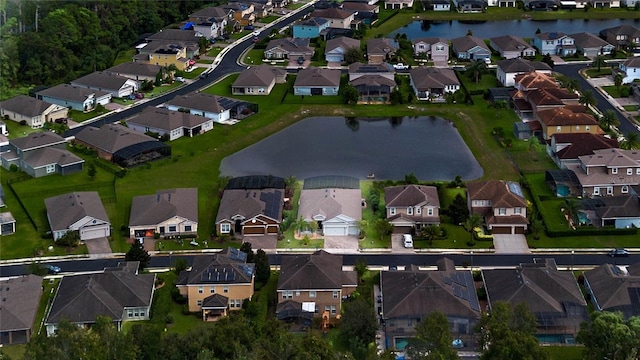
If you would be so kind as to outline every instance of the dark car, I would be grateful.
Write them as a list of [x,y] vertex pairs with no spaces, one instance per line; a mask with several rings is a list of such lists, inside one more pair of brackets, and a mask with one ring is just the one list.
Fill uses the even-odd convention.
[[617,249],[613,249],[607,254],[611,257],[627,257],[629,254],[627,250],[626,249],[618,248]]
[[44,264],[43,266],[47,271],[50,274],[58,274],[61,272],[61,268],[57,266],[50,264]]
[[243,28],[246,30],[254,30],[255,28],[255,27],[251,25],[248,25]]

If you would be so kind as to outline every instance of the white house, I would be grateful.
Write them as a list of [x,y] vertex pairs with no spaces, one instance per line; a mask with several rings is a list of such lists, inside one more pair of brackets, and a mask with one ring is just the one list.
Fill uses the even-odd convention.
[[198,227],[198,195],[197,188],[176,188],[178,189],[161,190],[152,195],[135,196],[132,201],[132,205],[129,222],[130,237],[153,237],[156,233],[162,236],[189,235],[197,233]]
[[122,98],[130,95],[138,90],[140,83],[135,80],[109,72],[95,72],[74,80],[69,83],[73,86],[84,87],[93,90],[109,92],[113,97]]
[[362,218],[361,205],[362,194],[360,189],[323,188],[321,189],[302,189],[300,197],[299,217],[302,217],[306,222],[315,221],[318,223],[318,231],[325,235],[344,236],[350,235],[355,236],[359,234],[359,222]]
[[223,107],[220,103],[225,99],[215,95],[199,92],[175,97],[166,103],[166,107],[170,110],[175,111],[182,111],[187,110],[191,114],[205,117],[212,120],[217,123],[224,123],[230,119],[231,115],[230,110]]
[[97,192],[91,191],[89,192],[73,192],[45,199],[47,214],[54,240],[58,240],[69,231],[78,231],[81,241],[110,236],[111,225],[101,200]]
[[640,80],[640,57],[633,57],[628,59],[624,62],[620,64],[618,69],[624,76],[623,83],[630,83],[636,80]]
[[17,122],[25,121],[27,125],[33,128],[42,128],[46,122],[52,122],[57,119],[66,118],[69,110],[63,106],[46,102],[26,95],[20,95],[11,98],[0,103],[0,116],[5,119]]

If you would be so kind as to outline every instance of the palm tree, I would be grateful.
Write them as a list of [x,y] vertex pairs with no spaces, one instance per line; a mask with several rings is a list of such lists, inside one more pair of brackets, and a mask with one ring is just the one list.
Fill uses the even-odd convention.
[[615,127],[619,126],[620,122],[614,110],[609,109],[604,112],[602,117],[600,119],[600,126],[607,131],[611,129],[611,127]]
[[476,245],[475,244],[473,233],[475,228],[479,227],[482,223],[482,218],[477,214],[472,214],[464,221],[464,226],[470,234],[470,244]]
[[579,99],[579,103],[586,106],[587,107],[593,106],[596,104],[596,100],[595,96],[591,90],[586,90],[588,91],[583,92]]
[[308,224],[304,219],[302,216],[297,219],[297,220],[293,222],[294,229],[299,236],[301,232],[307,229]]
[[621,85],[623,84],[624,76],[621,72],[617,72],[614,76],[614,83],[619,93]]
[[564,86],[566,89],[572,92],[578,91],[580,90],[580,86],[579,82],[577,78],[568,78]]
[[581,208],[581,204],[577,201],[574,199],[566,199],[565,202],[566,208],[565,210],[569,218],[575,225],[577,222],[577,215],[579,211]]
[[508,108],[508,105],[507,101],[503,100],[497,100],[494,102],[494,106],[497,110],[497,115],[499,116],[501,110],[504,109]]
[[423,227],[422,226],[421,232],[421,236],[425,237],[429,242],[429,245],[432,246],[433,244],[433,240],[439,235],[440,231],[439,227],[435,225],[431,225]]
[[480,76],[483,74],[486,68],[486,64],[482,61],[472,61],[468,66],[467,64],[466,71],[467,73],[471,78],[475,78],[476,85],[479,81]]
[[625,135],[625,140],[621,141],[620,148],[630,150],[635,149],[639,149],[640,147],[640,140],[637,133],[635,132],[631,132]]
[[605,60],[607,59],[602,55],[599,55],[595,57],[593,62],[592,65],[596,67],[597,67],[597,71],[600,72],[602,66],[606,66],[607,64]]

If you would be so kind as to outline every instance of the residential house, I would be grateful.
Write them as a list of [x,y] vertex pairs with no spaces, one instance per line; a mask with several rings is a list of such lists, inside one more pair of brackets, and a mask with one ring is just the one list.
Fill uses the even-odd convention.
[[[562,133],[579,133],[602,134],[603,132],[594,116],[587,113],[585,108],[581,105],[577,106],[568,106],[546,110],[537,111],[537,115],[542,127],[542,135],[545,140],[550,140],[552,135]],[[573,112],[573,108],[581,108]]]
[[[229,20],[233,18],[233,11],[219,7],[207,7],[189,15],[188,21],[195,23],[194,30],[202,33],[205,37],[214,38],[221,36],[225,34],[225,28],[228,24]],[[201,27],[206,27],[207,30],[199,28]],[[208,29],[211,34],[206,34]]]
[[585,214],[581,217],[578,213],[578,219],[581,225],[591,225],[597,227],[612,227],[617,229],[640,228],[640,197],[635,193],[625,195],[587,199],[580,200],[580,208],[579,213]]
[[105,91],[110,93],[115,98],[123,98],[132,94],[138,90],[139,86],[139,82],[135,80],[108,72],[94,72],[90,74],[74,80],[69,83],[73,86],[82,87],[97,91]]
[[432,0],[431,2],[433,11],[451,11],[451,2],[446,0]]
[[46,122],[52,122],[58,119],[63,119],[67,117],[68,111],[67,107],[50,103],[25,95],[19,95],[1,102],[0,103],[0,115],[2,119],[14,121],[20,123],[23,121],[32,128],[42,128]]
[[36,94],[36,98],[45,102],[62,106],[71,109],[86,112],[92,111],[99,104],[104,106],[111,102],[112,95],[108,92],[104,91],[92,90],[87,88],[69,85],[70,84],[61,84],[44,90],[38,91]]
[[551,258],[542,259],[534,258],[532,263],[522,263],[515,269],[503,269],[483,270],[482,275],[490,308],[498,302],[508,302],[512,307],[524,302],[536,318],[539,334],[559,334],[575,336],[580,328],[580,324],[588,319],[587,305],[576,280],[572,272],[558,270],[555,260]]
[[341,63],[345,61],[344,57],[348,50],[353,48],[360,49],[360,41],[349,37],[340,36],[340,37],[335,38],[327,40],[325,48],[325,58],[328,63]]
[[331,69],[310,67],[306,69],[300,70],[298,73],[293,87],[294,91],[294,95],[313,95],[334,96],[338,95],[340,84],[341,73],[339,69]]
[[460,89],[460,82],[452,69],[444,68],[418,67],[410,69],[410,84],[417,99],[421,100],[438,101],[444,101],[444,95],[448,93],[454,93]]
[[177,189],[161,190],[152,195],[133,196],[132,205],[129,220],[129,234],[131,238],[149,237],[153,237],[157,234],[166,237],[180,235],[196,235],[198,228],[198,193],[197,188],[175,188]]
[[620,6],[620,0],[593,0],[591,5],[595,8],[599,9],[608,8],[619,8]]
[[284,198],[284,179],[265,176],[248,176],[233,179],[229,182],[222,195],[216,219],[216,230],[218,235],[227,234],[238,236],[243,235],[277,235],[282,217]]
[[286,70],[264,64],[259,66],[251,67],[241,73],[232,85],[232,94],[237,95],[269,95],[274,86],[278,83],[286,83]]
[[48,336],[53,336],[56,332],[59,322],[65,319],[78,326],[89,327],[95,324],[97,316],[110,317],[117,330],[121,330],[124,321],[149,320],[151,307],[155,288],[156,275],[152,273],[148,274],[138,274],[139,262],[118,263],[117,268],[106,268],[103,272],[99,273],[65,276],[61,279],[48,312],[45,317],[44,324]]
[[321,316],[325,313],[334,318],[342,312],[342,300],[357,290],[357,275],[355,271],[343,271],[343,257],[339,255],[334,255],[321,250],[310,254],[301,254],[284,257],[281,262],[277,288],[277,295],[278,303],[276,307],[276,315],[279,320],[295,321],[301,319],[308,319]]
[[569,35],[574,41],[577,51],[582,54],[586,57],[593,58],[599,55],[609,55],[615,48],[615,46],[607,42],[601,38],[591,33],[583,32]]
[[11,212],[0,212],[0,236],[15,234],[16,230],[16,221],[14,217]]
[[259,19],[263,19],[269,16],[269,15],[272,11],[273,13],[274,7],[271,1],[265,2],[254,2],[256,1],[250,3],[253,5],[254,9],[254,14],[257,20]]
[[[578,104],[579,100],[579,96],[575,93],[558,87],[553,88],[545,88],[521,91],[514,91],[512,97],[517,114],[524,120],[532,119],[541,121],[539,113],[545,110],[565,108],[564,113],[552,113],[555,114],[582,113],[586,112],[586,107]],[[595,129],[591,129],[587,132],[598,131]],[[551,113],[546,113],[548,118]],[[517,82],[518,76],[515,77]],[[551,132],[546,135],[550,136]],[[584,125],[588,125],[586,122]]]
[[497,78],[499,83],[504,86],[515,86],[515,79],[517,75],[533,72],[537,72],[551,75],[552,70],[551,67],[546,63],[518,58],[513,58],[509,59],[501,60],[497,62]]
[[349,81],[349,84],[357,90],[358,94],[358,98],[357,103],[362,104],[381,104],[390,103],[390,97],[392,92],[397,86],[395,80],[391,80],[382,75],[364,75]]
[[394,56],[399,47],[398,41],[388,38],[375,38],[373,39],[369,39],[366,44],[367,54],[368,63],[373,64],[378,64],[383,63],[387,61]]
[[202,127],[201,132],[210,131],[213,127],[213,122],[220,123],[226,123],[231,117],[231,113],[230,109],[225,108],[220,104],[230,99],[223,98],[216,95],[199,92],[197,93],[191,93],[181,96],[179,95],[168,101],[165,105],[169,111],[180,111],[184,112],[188,110],[188,114],[204,118],[207,122],[202,122]]
[[471,213],[480,215],[483,218],[488,230],[495,234],[525,234],[528,225],[527,214],[527,202],[524,196],[522,189],[518,183],[501,180],[490,180],[486,181],[469,182],[467,185],[467,199],[469,208]]
[[619,64],[618,69],[613,70],[616,72],[622,73],[623,77],[623,83],[631,83],[637,80],[640,80],[640,57],[632,57]]
[[180,273],[176,286],[182,295],[188,298],[188,307],[190,312],[200,312],[204,321],[215,321],[227,315],[229,311],[240,311],[244,300],[251,300],[254,292],[255,265],[247,262],[247,254],[237,249],[229,248],[215,254],[196,257],[191,268]]
[[460,13],[479,13],[485,11],[487,7],[487,2],[483,0],[452,0],[455,10]]
[[465,59],[479,61],[484,61],[491,58],[491,51],[483,40],[474,36],[469,35],[461,37],[455,38],[451,40],[451,49],[458,59]]
[[640,315],[640,302],[638,302],[636,294],[640,291],[640,267],[639,263],[634,263],[629,266],[624,266],[608,263],[606,263],[591,270],[583,272],[584,282],[584,286],[596,311],[621,312],[626,319]]
[[152,45],[154,42],[159,43],[180,45],[185,48],[184,56],[189,59],[193,59],[199,55],[200,48],[199,43],[202,34],[192,30],[168,29],[162,29],[162,30],[151,35],[144,39]]
[[33,333],[36,317],[39,307],[40,301],[43,291],[43,278],[32,274],[24,276],[9,278],[0,281],[0,296],[2,299],[2,305],[0,311],[0,344],[4,345],[25,344],[29,342]]
[[390,80],[394,80],[395,76],[395,71],[391,65],[387,63],[373,64],[366,64],[357,62],[349,65],[348,68],[349,77],[349,81],[353,81],[360,77],[366,76],[373,75],[381,76]]
[[318,225],[318,231],[325,236],[358,236],[360,231],[359,228],[359,223],[362,219],[362,206],[361,202],[362,196],[360,189],[330,188],[322,188],[318,189],[302,189],[299,202],[298,216],[308,222],[315,221]]
[[454,263],[450,258],[440,258],[437,262],[437,270],[420,270],[417,265],[412,265],[404,270],[390,271],[380,271],[380,291],[383,299],[380,304],[379,313],[386,326],[385,335],[390,348],[402,350],[401,342],[416,336],[416,326],[430,314],[434,312],[440,312],[446,316],[452,337],[471,344],[475,325],[480,320],[481,310],[471,270],[456,270]]
[[336,8],[330,8],[328,9],[316,10],[311,13],[311,17],[322,18],[329,22],[329,28],[351,29],[354,24],[355,19],[354,18],[355,15],[353,11],[344,10]]
[[581,196],[585,198],[589,197],[626,195],[624,194],[634,193],[632,187],[640,185],[640,151],[634,150],[624,150],[615,148],[596,150],[592,154],[579,157],[580,164],[567,164],[566,168],[574,172],[578,179],[582,188],[582,192]]
[[110,73],[125,77],[136,81],[140,83],[146,81],[155,82],[157,76],[161,71],[162,67],[158,65],[149,64],[133,62],[126,62],[119,64],[105,70],[106,73]]
[[640,29],[637,27],[625,24],[600,31],[599,36],[605,40],[610,44],[614,45],[619,49],[623,49],[634,48],[640,46]]
[[236,2],[228,2],[230,3],[220,5],[224,10],[231,10],[233,19],[237,25],[238,24],[241,27],[252,25],[255,21],[256,17],[254,11],[254,7],[252,3]]
[[149,107],[138,114],[131,118],[127,119],[126,123],[128,128],[134,131],[146,134],[157,134],[162,137],[166,136],[168,141],[172,141],[184,136],[191,137],[195,136],[213,129],[213,120],[202,116],[193,115],[189,113],[174,111],[164,108]]
[[264,58],[270,60],[283,60],[287,59],[292,61],[296,61],[300,64],[311,59],[315,52],[313,48],[309,46],[309,38],[282,38],[270,40],[265,49],[264,54]]
[[98,156],[106,160],[111,161],[124,167],[133,166],[149,161],[160,159],[171,155],[171,148],[157,139],[146,135],[118,124],[106,124],[99,128],[88,126],[83,129],[75,135],[75,143],[81,145],[85,146],[96,151]]
[[439,213],[440,207],[440,203],[436,187],[432,186],[418,185],[399,185],[401,186],[384,187],[385,197],[386,219],[398,230],[407,233],[414,229],[419,231],[422,226],[433,225],[440,225],[440,219]]
[[414,4],[414,0],[385,0],[384,3],[384,9],[388,10],[389,9],[409,9],[413,8]]
[[83,170],[84,160],[67,150],[65,139],[53,132],[36,132],[23,137],[10,140],[6,151],[2,152],[0,156],[3,168],[10,170],[12,165],[16,165],[21,170],[33,177],[39,177],[54,174],[66,175],[78,172]]
[[80,236],[81,241],[107,237],[111,235],[111,224],[105,210],[99,195],[96,191],[88,191],[84,192],[73,192],[46,198],[45,203],[47,215],[54,241],[58,240],[70,231],[78,231]]
[[[370,4],[363,2],[356,2],[346,1],[341,3],[342,5],[341,9],[353,12],[355,15],[355,20],[362,20],[367,25],[371,25],[371,21],[367,22],[365,19],[377,20],[380,9],[380,6],[376,4]],[[367,16],[361,16],[365,14]]]
[[549,73],[540,72],[536,71],[531,72],[517,75],[514,78],[514,86],[517,90],[524,91],[540,89],[549,89],[558,88],[559,86],[554,77]]
[[183,44],[161,41],[156,41],[148,44],[140,49],[139,48],[139,53],[134,56],[133,61],[138,63],[153,64],[163,67],[167,67],[174,65],[178,70],[182,71],[186,70],[191,66],[187,54],[187,47]]
[[417,57],[426,56],[426,58],[430,59],[438,65],[447,65],[449,58],[449,45],[447,40],[442,38],[428,37],[426,38],[420,38],[413,40],[413,45],[414,55]]
[[330,24],[328,20],[321,18],[312,17],[310,18],[296,23],[292,26],[293,30],[293,38],[316,38],[321,36],[328,29]]
[[531,41],[531,44],[537,48],[540,54],[544,55],[548,54],[553,55],[558,55],[563,57],[571,55],[576,52],[576,47],[573,38],[562,32],[544,32],[536,34]]
[[0,120],[0,135],[5,137],[9,135],[9,133],[7,129],[6,123],[4,121]]
[[582,133],[556,133],[550,137],[547,147],[547,152],[560,169],[566,169],[566,164],[580,164],[579,157],[592,154],[594,150],[618,148],[618,141],[602,134]]
[[487,5],[491,7],[516,7],[516,1],[514,0],[488,0]]
[[505,36],[492,37],[489,44],[491,48],[499,53],[502,58],[509,59],[528,57],[534,57],[537,51],[520,37],[509,35],[503,35]]

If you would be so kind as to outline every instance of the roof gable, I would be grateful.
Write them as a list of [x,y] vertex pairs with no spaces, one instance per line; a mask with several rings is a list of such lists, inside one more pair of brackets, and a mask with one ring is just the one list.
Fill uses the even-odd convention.
[[345,284],[343,283],[342,256],[330,254],[322,250],[310,254],[299,255],[283,258],[278,283],[277,290],[340,290]]
[[86,217],[90,217],[108,223],[109,219],[98,193],[94,191],[86,192],[73,192],[57,196],[51,197],[45,199],[45,204],[52,231],[68,229],[73,224]]
[[132,201],[132,207],[129,222],[129,226],[147,225],[153,225],[161,223],[175,217],[179,217],[194,222],[198,223],[198,197],[197,188],[178,188],[174,189],[164,190],[157,191],[155,195],[135,196]]

